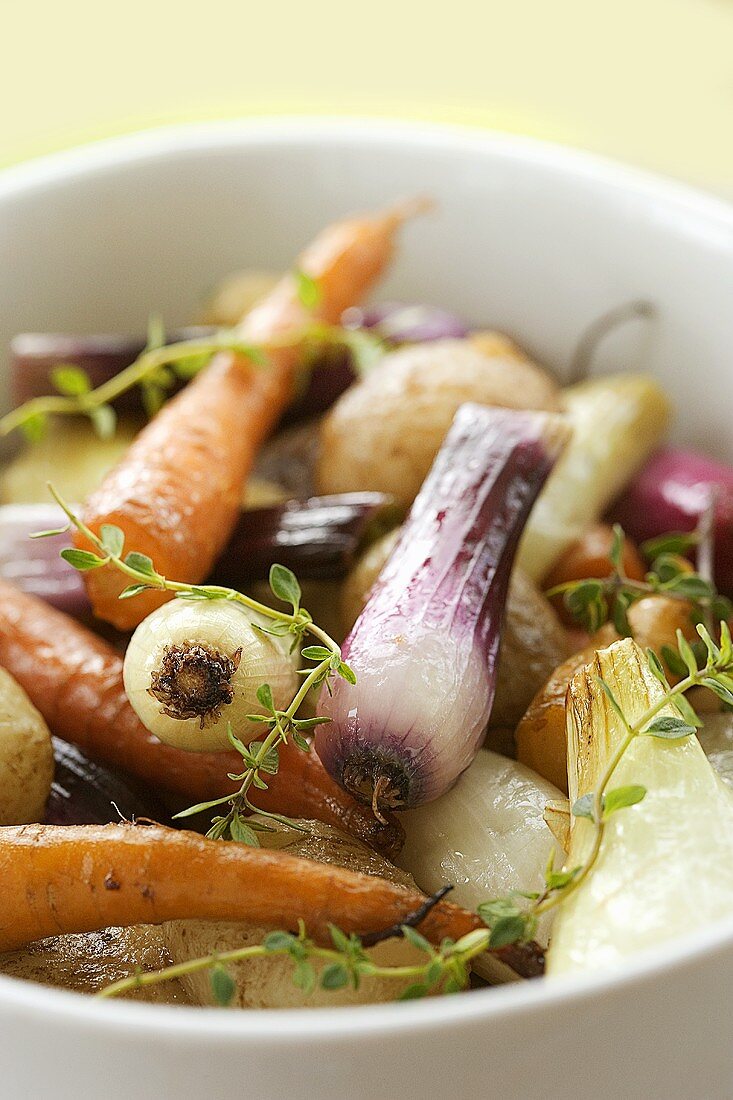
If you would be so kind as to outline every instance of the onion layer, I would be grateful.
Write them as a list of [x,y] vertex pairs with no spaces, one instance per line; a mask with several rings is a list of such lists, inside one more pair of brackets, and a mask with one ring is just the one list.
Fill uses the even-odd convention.
[[518,539],[532,505],[567,437],[566,424],[554,414],[520,412],[463,405],[407,519],[398,544],[344,646],[344,656],[358,677],[355,686],[339,679],[330,697],[321,698],[323,713],[333,721],[317,728],[316,749],[329,773],[355,796],[373,805],[376,812],[415,806],[433,799],[448,789],[474,758],[484,735],[494,696],[498,648],[511,566]]

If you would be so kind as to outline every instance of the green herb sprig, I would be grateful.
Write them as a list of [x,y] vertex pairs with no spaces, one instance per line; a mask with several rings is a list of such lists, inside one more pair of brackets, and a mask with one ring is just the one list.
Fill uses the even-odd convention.
[[223,330],[212,338],[183,341],[163,346],[162,337],[155,324],[151,324],[148,345],[135,362],[94,390],[88,375],[82,368],[72,364],[59,364],[50,371],[50,380],[59,393],[34,398],[0,418],[0,436],[6,436],[18,428],[31,443],[40,440],[45,433],[51,416],[86,416],[102,439],[112,438],[116,428],[116,416],[111,403],[136,386],[142,387],[144,404],[149,415],[153,415],[163,402],[177,380],[188,380],[210,361],[212,356],[223,350],[229,350],[248,358],[257,365],[265,363],[261,349],[242,340],[235,330]]
[[117,419],[112,403],[130,390],[140,387],[143,406],[148,417],[154,416],[170,395],[177,381],[189,381],[210,362],[212,357],[222,351],[230,351],[242,356],[258,367],[267,367],[269,351],[278,348],[303,345],[305,352],[304,376],[308,375],[308,361],[313,361],[322,347],[343,346],[349,353],[355,371],[359,376],[369,371],[385,352],[384,344],[373,334],[363,331],[354,331],[314,320],[268,342],[267,346],[254,344],[243,340],[237,329],[226,329],[209,339],[194,339],[163,346],[164,337],[157,322],[151,322],[147,347],[135,362],[94,390],[88,375],[79,365],[60,363],[50,370],[50,379],[57,393],[34,398],[0,418],[0,438],[18,429],[30,443],[41,441],[47,431],[50,419],[55,416],[83,416],[89,419],[100,438],[109,439],[115,435]]
[[297,718],[298,712],[312,688],[325,683],[328,689],[335,675],[355,684],[355,674],[343,660],[339,645],[312,620],[311,616],[301,605],[301,588],[294,574],[284,566],[274,564],[270,571],[270,586],[274,596],[291,607],[290,611],[274,609],[234,589],[216,585],[196,585],[170,580],[158,572],[150,558],[135,551],[125,553],[125,535],[116,525],[103,525],[98,536],[74,512],[53,486],[49,485],[51,493],[70,521],[64,528],[39,533],[35,537],[58,535],[75,527],[95,549],[68,548],[61,551],[61,557],[80,572],[87,572],[107,566],[115,568],[132,581],[120,594],[120,599],[132,598],[147,590],[170,592],[181,600],[227,600],[239,604],[269,620],[267,627],[255,624],[261,632],[279,636],[291,636],[293,649],[309,634],[319,644],[302,648],[301,657],[315,664],[301,670],[303,681],[288,708],[276,710],[270,685],[261,684],[256,697],[267,713],[263,715],[247,715],[249,720],[264,725],[264,739],[245,745],[230,727],[227,737],[246,765],[241,773],[230,774],[228,778],[241,785],[235,793],[195,805],[175,815],[184,818],[215,808],[227,806],[226,812],[215,816],[207,836],[214,839],[228,838],[257,846],[256,830],[264,828],[262,823],[248,823],[246,813],[251,812],[291,825],[290,820],[280,815],[260,810],[251,803],[249,795],[252,789],[267,790],[265,776],[278,773],[278,748],[290,738],[305,752],[310,746],[304,735],[327,718]]
[[[693,687],[702,686],[711,689],[727,706],[733,706],[733,646],[727,621],[720,621],[720,644],[715,642],[703,624],[698,624],[697,629],[707,657],[700,669],[697,656],[680,631],[677,632],[679,656],[685,667],[685,677],[673,686],[669,684],[660,660],[652,650],[646,650],[650,671],[664,688],[664,694],[634,724],[630,724],[607,682],[601,678],[597,680],[626,732],[609,762],[595,790],[578,799],[570,809],[573,816],[588,819],[594,827],[593,840],[588,857],[582,865],[566,870],[555,870],[552,856],[546,869],[544,889],[540,892],[527,893],[493,900],[478,906],[478,912],[491,930],[490,947],[494,948],[531,939],[535,933],[539,917],[562,902],[584,882],[595,866],[602,846],[607,822],[614,813],[643,801],[647,790],[639,784],[612,788],[611,783],[615,772],[630,746],[638,737],[647,736],[668,740],[676,740],[694,735],[702,724],[685,696]],[[660,712],[672,703],[677,716],[661,716]]]
[[[728,619],[733,611],[731,601],[719,594],[712,579],[692,570],[684,554],[700,543],[701,531],[670,534],[644,543],[641,549],[650,566],[644,581],[633,580],[626,575],[623,564],[625,533],[617,523],[613,529],[613,539],[609,555],[612,572],[606,577],[580,579],[557,585],[546,592],[547,598],[562,594],[564,604],[574,619],[592,634],[608,621],[612,621],[618,633],[623,637],[633,636],[628,616],[629,608],[641,598],[651,595],[663,595],[690,602],[692,622],[706,622],[710,631],[713,622]],[[704,648],[698,652],[703,657]]]
[[[446,939],[436,948],[412,926],[404,923],[394,934],[403,937],[425,956],[425,961],[411,965],[379,966],[369,956],[361,938],[353,934],[348,935],[333,925],[328,925],[333,947],[320,947],[308,937],[304,923],[300,920],[297,934],[274,930],[259,944],[201,957],[152,972],[139,973],[111,984],[96,994],[101,998],[113,998],[137,989],[208,970],[211,977],[212,994],[217,1004],[223,1007],[231,1005],[236,989],[235,981],[225,966],[260,958],[284,957],[292,961],[292,982],[308,996],[317,988],[333,991],[349,987],[358,990],[364,978],[381,978],[410,983],[399,996],[400,1001],[421,998],[430,994],[459,992],[467,986],[471,960],[487,950],[490,937],[489,930],[476,929],[456,941]],[[328,964],[317,974],[315,962]]]

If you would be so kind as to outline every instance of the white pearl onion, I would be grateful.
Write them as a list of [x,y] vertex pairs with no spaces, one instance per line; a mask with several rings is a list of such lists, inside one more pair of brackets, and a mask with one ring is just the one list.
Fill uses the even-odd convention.
[[[266,625],[266,619],[231,601],[193,601],[173,599],[146,618],[137,628],[130,642],[124,661],[124,685],[131,705],[146,728],[163,742],[188,751],[222,751],[231,748],[227,735],[228,724],[244,744],[263,735],[263,724],[246,721],[246,714],[265,713],[256,696],[257,689],[265,682],[271,686],[276,708],[285,709],[298,689],[297,654],[288,653],[292,638],[264,635],[251,624]],[[238,667],[229,680],[234,696],[201,728],[200,718],[176,718],[163,713],[162,703],[150,694],[153,677],[160,669],[167,647],[181,647],[186,643],[198,643],[233,660],[241,649]]]

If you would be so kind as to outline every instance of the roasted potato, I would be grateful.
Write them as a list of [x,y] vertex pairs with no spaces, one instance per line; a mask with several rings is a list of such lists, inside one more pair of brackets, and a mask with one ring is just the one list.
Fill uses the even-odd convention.
[[53,778],[54,762],[51,735],[42,716],[30,701],[24,690],[5,669],[0,668],[0,825],[24,824],[42,821]]
[[381,491],[393,495],[400,503],[409,504],[414,499],[440,447],[459,406],[468,401],[505,407],[556,410],[559,406],[559,391],[553,379],[512,345],[495,341],[488,353],[467,340],[452,339],[405,347],[390,353],[359,382],[351,387],[336,403],[323,421],[316,473],[317,488],[324,494],[363,490]]
[[[263,957],[231,965],[228,969],[235,982],[234,1005],[243,1008],[317,1007],[393,1001],[410,982],[390,979],[365,978],[357,991],[350,987],[335,991],[322,990],[319,986],[309,995],[292,983],[293,968],[291,960],[283,957]],[[267,824],[276,831],[258,834],[263,846],[276,847],[302,857],[336,865],[415,888],[411,875],[395,867],[361,843],[332,827],[316,821],[300,822],[305,832],[267,820]],[[261,943],[270,929],[237,922],[175,921],[164,925],[165,942],[175,962]],[[410,965],[424,961],[425,956],[404,940],[393,938],[368,950],[372,960],[382,965]],[[214,1004],[210,973],[204,971],[186,976],[182,981],[193,1003],[205,1005]],[[315,963],[316,975],[320,974],[326,964]]]

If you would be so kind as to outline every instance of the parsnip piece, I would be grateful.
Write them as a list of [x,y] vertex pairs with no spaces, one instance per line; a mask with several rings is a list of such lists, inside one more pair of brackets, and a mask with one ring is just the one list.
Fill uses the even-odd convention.
[[534,507],[520,544],[518,562],[533,579],[540,582],[563,551],[579,538],[588,526],[596,521],[659,444],[668,426],[671,410],[669,400],[654,380],[640,375],[619,375],[591,381],[566,389],[561,396],[561,408],[571,422],[573,436]]
[[24,690],[5,669],[0,668],[0,825],[26,824],[42,821],[53,778],[54,760],[50,733],[42,716],[30,701]]
[[83,501],[128,448],[136,433],[137,427],[125,421],[120,422],[113,438],[101,441],[88,421],[75,418],[59,418],[50,427],[43,439],[23,449],[0,473],[0,502],[17,504],[50,501],[46,482],[51,481],[68,501]]
[[200,324],[219,326],[236,326],[250,309],[269,294],[280,278],[280,274],[268,271],[247,269],[231,273],[220,280],[206,297],[200,317]]
[[[617,968],[631,955],[687,934],[733,912],[733,793],[715,773],[696,736],[670,741],[642,735],[634,740],[614,773],[609,790],[637,783],[648,791],[642,801],[609,817],[599,857],[585,881],[559,905],[547,962],[549,974],[584,973]],[[571,802],[594,789],[625,732],[595,677],[602,677],[610,687],[628,721],[633,724],[663,695],[663,690],[649,670],[642,650],[627,638],[599,651],[593,663],[574,676],[568,692],[568,743]],[[583,864],[593,840],[592,822],[573,816],[568,868]],[[669,706],[661,714],[676,714]]]
[[[558,867],[564,861],[564,854],[556,843],[544,817],[546,805],[563,800],[560,791],[524,766],[488,750],[482,750],[451,790],[432,803],[403,813],[400,819],[406,831],[406,841],[399,858],[399,864],[413,875],[421,889],[432,892],[448,882],[455,886],[450,899],[470,910],[481,902],[504,896],[515,890],[541,889],[548,856],[554,847]],[[548,926],[547,921],[538,931],[537,941],[546,943]],[[474,966],[482,974],[483,958]]]
[[[229,971],[236,984],[232,1005],[243,1008],[315,1007],[387,1002],[395,999],[412,981],[372,978],[363,980],[358,991],[350,987],[336,991],[322,990],[318,986],[310,996],[295,986],[292,980],[293,968],[291,960],[279,957],[254,959],[230,966]],[[262,846],[284,849],[291,854],[381,877],[413,889],[414,883],[409,874],[395,867],[363,844],[331,826],[315,821],[300,821],[305,833],[269,820],[265,823],[275,831],[258,834]],[[261,943],[272,929],[238,922],[200,921],[172,921],[164,926],[165,942],[175,962]],[[379,965],[411,965],[424,963],[425,955],[403,940],[393,939],[369,949],[369,956]],[[204,1005],[214,1004],[209,971],[187,975],[182,981],[193,1003]],[[328,964],[315,961],[316,975]]]

